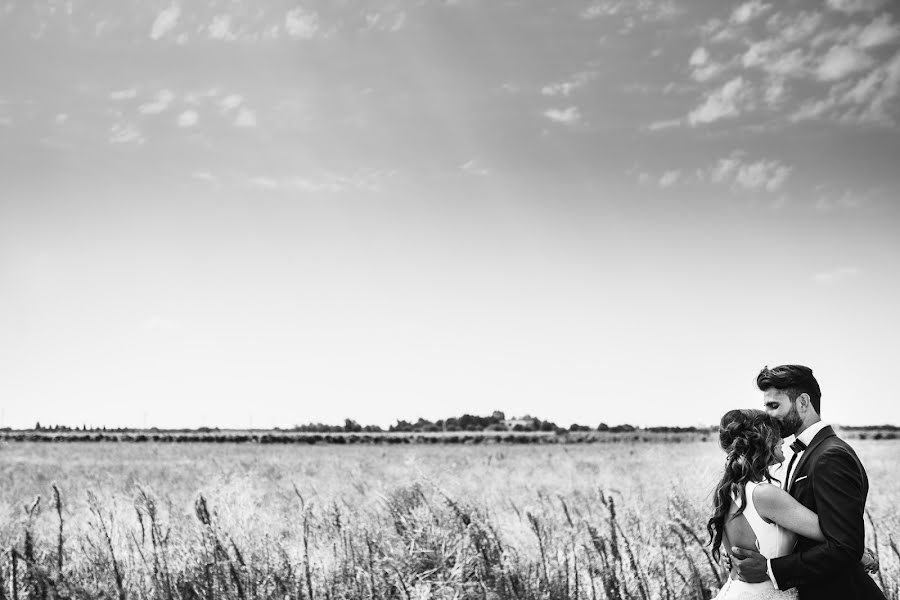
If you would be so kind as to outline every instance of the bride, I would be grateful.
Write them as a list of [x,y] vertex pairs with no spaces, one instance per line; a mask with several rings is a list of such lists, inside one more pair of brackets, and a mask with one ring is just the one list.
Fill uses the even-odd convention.
[[[790,554],[798,535],[816,541],[825,541],[817,515],[799,503],[772,478],[769,468],[784,461],[779,423],[762,410],[738,409],[727,412],[721,419],[719,433],[720,446],[727,453],[724,473],[715,490],[713,502],[713,513],[707,525],[712,545],[712,553],[717,561],[720,557],[720,548],[724,545],[727,554],[730,547],[757,548],[761,554],[768,559]],[[738,579],[736,569],[732,569],[728,580],[714,600],[743,600],[758,599],[793,600],[797,598],[796,588],[785,591],[778,590],[771,581],[748,583]],[[878,570],[877,560],[867,550],[861,560],[868,571]]]

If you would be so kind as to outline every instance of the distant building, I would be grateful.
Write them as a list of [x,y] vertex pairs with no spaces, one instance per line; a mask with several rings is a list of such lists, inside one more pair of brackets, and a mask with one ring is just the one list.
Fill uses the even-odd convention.
[[535,419],[530,417],[514,419],[504,419],[500,422],[508,430],[514,430],[518,426],[522,429],[530,430],[534,428],[535,423]]

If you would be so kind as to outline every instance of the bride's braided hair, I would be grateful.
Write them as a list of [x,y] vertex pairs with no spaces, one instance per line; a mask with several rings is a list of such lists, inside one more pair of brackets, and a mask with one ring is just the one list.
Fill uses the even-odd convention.
[[712,546],[712,554],[718,561],[726,521],[733,497],[739,499],[738,509],[730,518],[734,518],[742,513],[746,504],[745,484],[749,481],[773,481],[767,467],[777,462],[774,451],[781,442],[780,428],[776,420],[763,411],[754,409],[736,409],[727,412],[720,421],[719,434],[719,444],[726,453],[725,469],[721,479],[716,487],[713,498],[713,512],[708,521],[707,528]]

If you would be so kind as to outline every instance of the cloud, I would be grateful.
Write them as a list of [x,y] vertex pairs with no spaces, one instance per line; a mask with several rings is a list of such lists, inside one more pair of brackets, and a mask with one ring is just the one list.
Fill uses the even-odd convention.
[[159,90],[151,102],[142,104],[138,107],[138,111],[142,114],[158,114],[166,110],[174,99],[174,94],[168,89]]
[[211,173],[207,171],[194,171],[191,175],[192,178],[201,181],[207,182],[213,184],[217,184],[219,179]]
[[679,182],[681,178],[681,170],[671,170],[663,173],[658,182],[659,187],[663,189],[671,187]]
[[255,112],[242,106],[239,110],[234,122],[234,125],[238,127],[254,127],[257,125],[257,121]]
[[814,208],[819,212],[831,212],[837,210],[851,210],[859,208],[871,198],[871,193],[865,194],[860,194],[854,193],[849,190],[845,190],[842,194],[836,195],[829,193],[824,194],[818,197]]
[[689,60],[689,65],[691,68],[691,75],[694,80],[700,82],[704,82],[714,78],[724,71],[726,67],[724,65],[711,61],[709,52],[702,45],[693,51]]
[[180,15],[180,8],[174,4],[159,13],[153,23],[150,34],[151,39],[157,40],[163,37],[171,31],[177,25]]
[[258,176],[250,178],[246,181],[252,186],[268,191],[276,191],[286,193],[337,193],[353,189],[372,192],[379,192],[381,181],[393,176],[395,172],[369,168],[363,168],[349,174],[326,173],[314,178],[303,176],[293,176],[276,178],[269,176]]
[[778,192],[783,186],[793,169],[775,160],[762,159],[755,161],[746,161],[744,152],[736,151],[727,157],[718,160],[717,164],[706,172],[714,183],[729,184],[735,191],[766,191],[772,193]]
[[776,161],[761,160],[753,163],[740,165],[734,180],[736,185],[746,190],[757,190],[764,189],[769,192],[775,192],[779,190],[790,175],[792,168],[781,164]]
[[771,8],[771,5],[761,2],[761,0],[752,0],[735,8],[729,20],[735,24],[742,25],[750,22],[756,19]]
[[146,139],[134,125],[128,124],[116,124],[111,127],[108,139],[109,143],[114,144],[130,144],[141,145],[145,143]]
[[847,14],[853,14],[863,12],[871,12],[880,8],[885,2],[885,0],[827,0],[826,3],[829,9]]
[[702,46],[697,48],[693,51],[691,56],[689,60],[689,65],[693,67],[705,65],[709,59],[709,52]]
[[785,44],[790,45],[804,41],[817,31],[825,20],[821,12],[808,12],[804,11],[795,14],[775,13],[766,21],[766,29]]
[[872,58],[858,48],[846,45],[840,45],[831,47],[815,71],[819,80],[827,82],[836,81],[859,71],[869,68],[873,63]]
[[893,43],[900,39],[900,26],[892,22],[889,14],[885,13],[875,19],[860,31],[858,42],[859,46],[864,49],[872,48]]
[[683,124],[683,119],[673,119],[667,120],[655,121],[647,125],[646,129],[652,132],[659,131],[672,128],[677,127]]
[[647,23],[672,20],[683,12],[672,0],[600,0],[592,3],[579,13],[580,18],[586,20],[592,20],[601,18],[618,17],[626,19],[626,31],[633,27],[636,21]]
[[593,78],[594,74],[587,72],[576,73],[570,80],[552,83],[542,86],[541,93],[546,96],[560,96],[567,97],[575,90],[583,86]]
[[198,121],[198,113],[193,110],[186,110],[180,114],[177,120],[178,127],[186,128],[193,127]]
[[249,179],[249,182],[252,186],[269,191],[273,191],[278,190],[280,186],[277,180],[267,177],[257,176]]
[[784,79],[775,77],[769,80],[764,93],[764,101],[769,108],[775,108],[779,107],[786,96],[786,85]]
[[313,39],[320,28],[320,23],[318,15],[313,11],[304,9],[303,7],[298,7],[286,13],[285,20],[285,29],[288,35],[295,39]]
[[222,41],[232,41],[238,38],[236,36],[231,30],[231,20],[228,14],[214,16],[212,22],[207,29],[208,34],[211,39]]
[[856,276],[862,271],[855,267],[840,267],[831,270],[815,274],[813,278],[816,283],[822,285],[832,285],[840,283]]
[[223,114],[226,114],[235,109],[240,107],[244,100],[242,96],[235,94],[231,94],[221,99],[218,104],[220,109]]
[[489,170],[478,165],[474,159],[472,159],[459,166],[460,170],[468,174],[474,175],[485,176],[489,174]]
[[119,90],[110,92],[109,97],[112,100],[119,101],[123,100],[132,99],[137,96],[137,92],[136,88],[129,88],[127,89]]
[[723,119],[737,117],[740,113],[749,93],[749,85],[739,76],[726,83],[720,88],[708,94],[703,104],[690,112],[688,116],[688,122],[693,126],[710,123]]
[[555,122],[572,125],[580,121],[581,117],[580,111],[577,107],[572,106],[562,109],[551,109],[544,111],[543,115]]

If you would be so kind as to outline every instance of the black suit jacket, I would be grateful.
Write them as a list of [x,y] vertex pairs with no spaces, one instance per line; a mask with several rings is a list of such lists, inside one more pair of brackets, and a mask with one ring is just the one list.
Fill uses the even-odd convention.
[[771,560],[772,572],[781,590],[798,587],[801,600],[885,600],[884,596],[872,579],[862,568],[860,561],[865,548],[864,510],[868,487],[866,472],[852,448],[837,436],[829,425],[816,434],[796,465],[790,492],[804,506],[817,513],[826,542],[818,542],[800,537],[793,554]]

